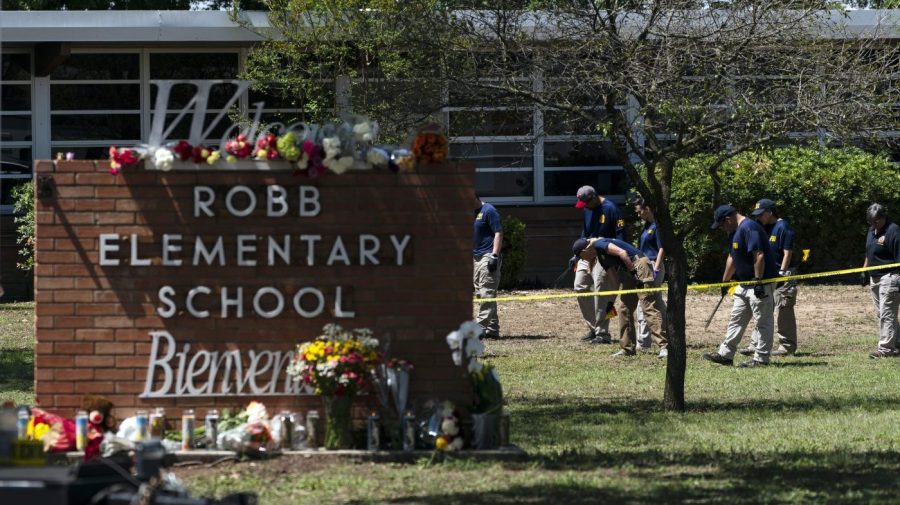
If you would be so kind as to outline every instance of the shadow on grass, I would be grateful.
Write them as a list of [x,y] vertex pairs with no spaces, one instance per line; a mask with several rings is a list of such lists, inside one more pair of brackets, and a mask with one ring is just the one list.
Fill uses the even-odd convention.
[[32,349],[8,349],[6,350],[0,350],[0,391],[21,390],[31,390],[33,387],[34,369],[34,353]]
[[[867,452],[859,453],[780,453],[761,456],[752,454],[720,454],[668,455],[654,451],[608,454],[571,453],[554,457],[535,458],[540,466],[546,469],[578,470],[592,472],[579,474],[545,474],[549,481],[527,485],[519,484],[496,490],[394,498],[390,503],[423,503],[433,505],[484,503],[506,504],[531,503],[593,504],[598,503],[734,503],[739,504],[762,503],[896,503],[900,482],[887,477],[900,471],[900,454]],[[522,469],[513,463],[507,463],[508,470]]]
[[503,336],[498,339],[492,339],[499,341],[526,340],[545,340],[554,338],[546,335],[513,335],[511,336]]
[[[749,411],[778,413],[792,411],[819,410],[838,411],[858,409],[864,405],[869,412],[877,412],[900,409],[900,397],[888,398],[870,398],[863,396],[848,397],[842,396],[833,398],[817,397],[777,399],[769,398],[746,398],[735,400],[721,400],[699,399],[688,402],[688,413],[695,412]],[[535,425],[540,426],[542,422],[552,423],[558,419],[592,419],[594,423],[597,415],[633,415],[637,418],[644,415],[664,411],[662,400],[634,399],[597,400],[584,398],[576,399],[542,398],[523,398],[515,401],[523,411],[528,412]]]
[[828,366],[829,363],[825,361],[772,361],[769,365],[778,368],[785,367],[798,368],[811,367],[824,366]]

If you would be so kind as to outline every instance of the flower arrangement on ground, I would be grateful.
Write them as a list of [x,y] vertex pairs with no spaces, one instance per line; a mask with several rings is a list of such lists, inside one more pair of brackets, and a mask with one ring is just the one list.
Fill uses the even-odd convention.
[[288,372],[294,379],[310,387],[323,398],[327,415],[326,422],[325,447],[330,449],[349,448],[351,444],[350,431],[350,410],[353,396],[372,388],[373,372],[381,360],[378,340],[372,337],[372,330],[364,328],[347,330],[336,324],[328,324],[323,329],[323,333],[314,340],[298,346],[297,352],[288,367]]
[[492,365],[481,363],[480,359],[484,352],[484,346],[481,340],[483,329],[473,321],[466,321],[456,330],[447,335],[446,340],[452,352],[452,357],[455,364],[465,368],[474,393],[474,401],[472,412],[476,418],[474,424],[476,430],[474,440],[493,440],[495,437],[477,433],[480,428],[492,429],[495,424],[479,422],[478,416],[494,416],[499,418],[503,403],[503,395],[501,383],[496,370]]

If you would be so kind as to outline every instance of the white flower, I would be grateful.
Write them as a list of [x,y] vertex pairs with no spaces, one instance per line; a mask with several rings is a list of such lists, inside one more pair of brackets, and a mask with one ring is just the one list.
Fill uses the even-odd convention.
[[160,147],[154,151],[153,158],[152,160],[156,169],[164,171],[169,171],[173,168],[174,156],[170,150],[164,147]]
[[471,373],[477,373],[481,371],[483,367],[483,365],[476,359],[472,359],[469,361],[468,368],[468,372]]
[[460,325],[459,331],[465,339],[475,339],[479,338],[483,334],[483,330],[480,325],[471,320],[465,322]]
[[453,350],[459,349],[461,346],[462,334],[458,331],[452,331],[446,336],[446,340],[449,347]]
[[465,347],[465,352],[468,357],[474,357],[481,356],[484,351],[484,344],[480,339],[476,338],[470,338],[466,340]]
[[326,159],[323,163],[331,170],[336,174],[340,175],[344,173],[348,170],[353,166],[354,160],[352,156],[345,156],[335,159]]
[[353,127],[354,138],[357,142],[362,141],[370,142],[372,138],[370,125],[369,125],[368,121],[364,121],[356,124]]
[[324,151],[325,151],[326,159],[336,158],[340,154],[341,146],[341,141],[339,137],[327,137],[322,139],[322,143]]
[[389,162],[389,156],[387,152],[380,148],[376,148],[375,147],[368,149],[366,155],[366,159],[369,164],[375,167],[382,168],[386,167]]
[[452,359],[455,365],[457,366],[461,366],[462,364],[462,355],[461,351],[455,349],[452,353]]
[[446,446],[445,450],[450,451],[457,451],[463,449],[463,441],[462,437],[456,437],[451,443]]

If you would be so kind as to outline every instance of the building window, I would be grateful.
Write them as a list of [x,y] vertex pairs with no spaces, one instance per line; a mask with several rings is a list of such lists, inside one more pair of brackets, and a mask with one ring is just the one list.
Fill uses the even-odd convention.
[[54,68],[50,75],[50,139],[52,152],[73,152],[78,159],[103,159],[107,157],[109,145],[125,146],[139,144],[142,138],[141,117],[141,56],[139,52],[78,52],[71,55],[65,62]]
[[8,52],[0,54],[0,214],[10,214],[14,212],[12,193],[14,188],[31,180],[32,176],[32,158],[33,148],[32,125],[32,62],[30,53],[19,53]]

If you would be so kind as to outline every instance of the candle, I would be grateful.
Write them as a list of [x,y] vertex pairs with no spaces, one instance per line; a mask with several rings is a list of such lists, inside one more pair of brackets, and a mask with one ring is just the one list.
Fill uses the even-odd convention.
[[193,446],[193,434],[195,419],[195,417],[193,409],[186,409],[182,416],[182,450],[186,451],[191,449]]
[[369,451],[376,451],[380,449],[380,417],[374,410],[369,417],[367,427],[367,447]]
[[292,449],[293,443],[294,421],[293,414],[287,411],[282,411],[280,415],[280,436],[281,448],[288,450]]
[[149,434],[151,438],[159,439],[163,439],[165,435],[165,408],[157,408],[154,412],[149,415]]
[[205,432],[207,443],[207,449],[216,449],[217,447],[219,412],[215,409],[210,409],[207,413],[205,419]]
[[315,448],[319,446],[318,441],[318,434],[319,414],[317,410],[310,410],[307,414],[307,444],[309,448]]
[[405,451],[411,451],[415,449],[416,436],[415,417],[410,410],[403,416],[401,425],[402,435],[402,449]]
[[79,410],[76,415],[75,419],[76,437],[76,450],[80,451],[84,451],[87,445],[88,429],[88,413],[83,410]]
[[17,438],[20,440],[25,440],[27,437],[27,430],[30,419],[29,412],[24,408],[19,410],[17,420]]
[[134,440],[136,442],[143,441],[148,438],[148,427],[149,423],[148,414],[146,410],[138,410],[135,415],[136,421],[136,425],[137,429],[135,433]]

